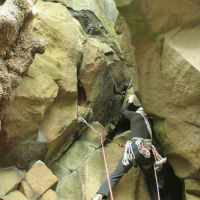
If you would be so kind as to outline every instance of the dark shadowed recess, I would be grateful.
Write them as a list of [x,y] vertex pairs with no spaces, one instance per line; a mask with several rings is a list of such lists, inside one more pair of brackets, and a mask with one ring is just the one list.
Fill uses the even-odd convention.
[[5,2],[5,0],[0,0],[0,6],[4,4]]

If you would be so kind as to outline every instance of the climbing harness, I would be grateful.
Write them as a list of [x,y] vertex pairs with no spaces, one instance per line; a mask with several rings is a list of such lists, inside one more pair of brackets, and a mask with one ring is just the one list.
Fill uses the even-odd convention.
[[83,122],[84,123],[90,128],[97,134],[99,135],[97,136],[101,135],[100,137],[101,141],[102,150],[104,162],[106,173],[108,183],[110,194],[110,196],[111,200],[114,200],[113,195],[111,184],[110,178],[109,175],[107,163],[105,149],[104,150],[104,146],[103,142],[104,144],[103,136],[86,121],[83,117],[79,117],[78,120],[79,122]]
[[[166,161],[166,158],[163,158],[158,152],[153,144],[151,144],[151,149],[154,156],[155,162],[155,168],[157,171],[161,170],[161,169],[163,165]],[[141,106],[136,112],[140,114],[143,118],[147,127],[148,131],[150,135],[152,141],[153,136],[152,135],[152,131],[151,126],[147,118],[146,114]]]
[[[136,145],[139,152],[141,154],[146,158],[150,158],[151,154],[149,149],[145,146],[145,142],[148,141],[149,141],[149,139],[145,139],[137,137],[133,137],[132,139],[127,141],[125,146],[125,150],[124,155],[122,160],[122,164],[126,166],[131,162],[134,160],[135,160],[135,156],[134,152],[132,148],[133,143],[135,143],[135,145]],[[148,145],[149,147],[149,144]]]
[[138,149],[140,153],[141,154],[146,158],[150,158],[151,155],[149,150],[144,146],[144,144],[143,140],[138,140],[140,139],[136,140],[135,144],[136,144]]

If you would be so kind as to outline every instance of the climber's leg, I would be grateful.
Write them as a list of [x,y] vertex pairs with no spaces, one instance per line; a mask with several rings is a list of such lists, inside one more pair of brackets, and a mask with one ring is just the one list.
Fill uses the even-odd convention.
[[152,166],[148,167],[143,166],[141,167],[143,172],[144,173],[148,188],[150,193],[151,199],[152,200],[156,200],[160,199],[158,197],[158,193],[156,184],[156,180],[155,177],[153,163]]
[[[129,165],[125,166],[122,164],[122,160],[120,160],[116,168],[113,172],[110,177],[111,187],[113,188],[120,180],[129,170],[133,165],[131,162]],[[106,197],[109,195],[109,190],[108,181],[106,180],[101,186],[97,193],[102,194]]]

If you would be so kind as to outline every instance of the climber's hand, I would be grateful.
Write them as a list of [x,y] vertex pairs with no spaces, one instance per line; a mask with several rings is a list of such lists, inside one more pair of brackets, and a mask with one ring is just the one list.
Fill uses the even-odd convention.
[[128,103],[133,103],[134,95],[130,95],[128,98]]
[[103,199],[103,195],[102,194],[98,194],[93,198],[91,199],[94,200],[102,200]]

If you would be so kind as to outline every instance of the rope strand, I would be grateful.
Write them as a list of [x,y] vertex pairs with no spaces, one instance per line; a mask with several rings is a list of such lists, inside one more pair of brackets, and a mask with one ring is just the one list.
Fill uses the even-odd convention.
[[114,200],[112,191],[110,179],[108,169],[107,162],[106,158],[105,151],[103,143],[103,138],[101,135],[101,142],[102,150],[104,161],[105,168],[106,172],[107,179],[109,188],[111,200]]
[[[104,162],[106,173],[108,183],[110,194],[111,200],[114,200],[113,195],[111,184],[109,175],[108,168],[107,164],[106,155],[103,142],[103,137],[102,135],[100,136],[101,142],[102,150]],[[97,131],[88,123],[87,122],[83,117],[79,117],[79,121],[83,122],[84,123],[89,127],[97,134],[98,134],[98,136],[100,135],[98,131]]]
[[123,143],[119,143],[112,140],[106,137],[104,137],[100,134],[99,133],[99,132],[94,129],[83,117],[79,117],[78,120],[79,121],[84,123],[94,131],[99,137],[100,139],[102,137],[106,140],[122,148],[126,147],[125,146]]

